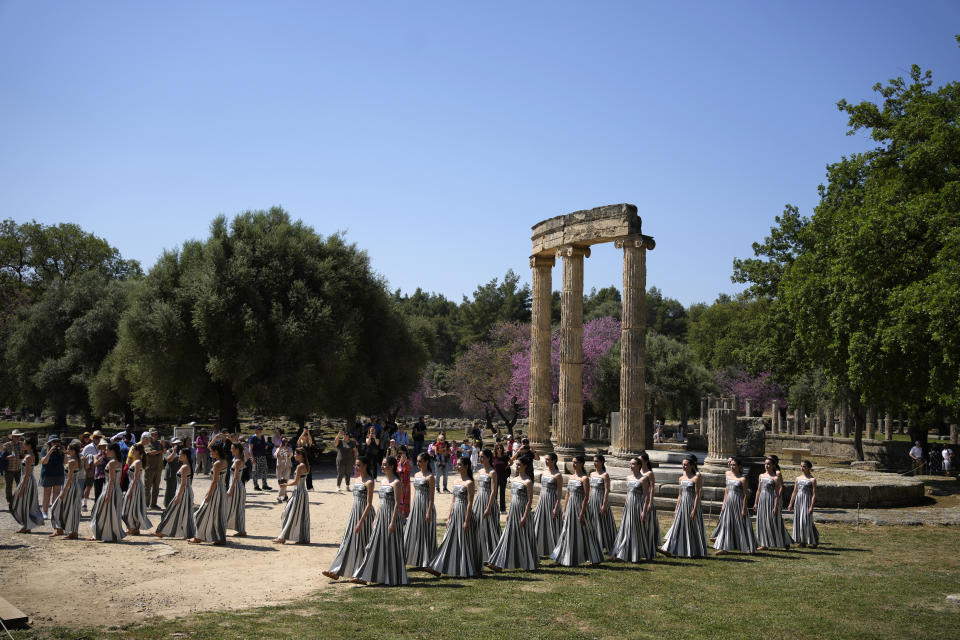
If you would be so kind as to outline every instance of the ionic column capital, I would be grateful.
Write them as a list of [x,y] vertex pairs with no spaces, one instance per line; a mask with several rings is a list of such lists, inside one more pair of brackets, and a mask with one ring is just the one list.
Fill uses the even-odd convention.
[[556,260],[554,255],[546,254],[537,254],[530,257],[530,268],[544,267],[548,267],[552,268],[555,264]]
[[570,245],[557,248],[556,255],[562,258],[580,257],[589,258],[591,254],[590,248],[586,246]]
[[616,249],[633,248],[643,248],[649,250],[655,249],[656,243],[652,236],[640,235],[621,237],[614,240],[614,245]]

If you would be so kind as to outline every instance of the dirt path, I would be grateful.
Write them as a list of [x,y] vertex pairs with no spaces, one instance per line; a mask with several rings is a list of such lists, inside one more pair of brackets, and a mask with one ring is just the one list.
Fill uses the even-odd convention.
[[[120,624],[154,616],[177,616],[193,612],[252,607],[293,600],[328,587],[329,581],[319,573],[328,567],[336,553],[352,503],[352,494],[336,492],[335,476],[327,469],[314,469],[314,489],[311,493],[311,545],[275,545],[270,542],[279,532],[282,505],[276,503],[277,492],[252,492],[252,483],[247,483],[247,538],[230,538],[227,547],[189,544],[182,540],[158,539],[151,536],[128,537],[115,544],[47,538],[49,523],[28,535],[12,533],[20,528],[6,509],[0,515],[0,595],[32,617],[35,625],[78,624],[78,607],[86,624]],[[198,503],[209,486],[209,479],[202,476],[195,480],[194,489]],[[440,494],[437,499],[438,513],[445,517],[451,494]],[[88,518],[84,518],[79,531],[82,537],[89,535]],[[159,522],[160,512],[149,511],[154,525]]]

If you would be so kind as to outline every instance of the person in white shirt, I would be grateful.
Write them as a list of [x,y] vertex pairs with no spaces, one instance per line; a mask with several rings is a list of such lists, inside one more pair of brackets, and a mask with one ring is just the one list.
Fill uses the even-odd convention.
[[916,440],[914,447],[910,449],[909,454],[914,472],[914,475],[921,475],[923,472],[924,462],[923,455],[923,451],[920,446],[920,442]]
[[952,469],[952,462],[955,455],[952,449],[949,445],[944,445],[942,452],[942,457],[943,461],[942,464],[944,475],[951,475]]
[[88,469],[93,469],[94,465],[94,458],[97,456],[99,443],[105,438],[100,430],[96,430],[91,435],[91,440],[81,451],[81,462],[84,475],[84,488],[82,506],[83,511],[87,511],[87,501],[90,497],[90,492],[94,485],[93,478],[93,473],[87,474]]

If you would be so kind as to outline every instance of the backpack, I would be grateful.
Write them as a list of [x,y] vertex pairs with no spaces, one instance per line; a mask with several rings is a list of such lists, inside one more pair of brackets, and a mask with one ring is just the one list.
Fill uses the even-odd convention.
[[248,459],[244,464],[243,469],[241,473],[241,481],[244,485],[250,479],[252,468],[252,462]]

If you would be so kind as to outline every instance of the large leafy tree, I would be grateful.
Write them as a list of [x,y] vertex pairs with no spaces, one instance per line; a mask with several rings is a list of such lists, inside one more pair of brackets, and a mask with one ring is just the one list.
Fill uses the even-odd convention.
[[841,100],[837,105],[849,118],[849,133],[868,132],[877,145],[873,149],[847,157],[827,166],[827,184],[820,187],[820,201],[810,219],[798,217],[794,209],[782,218],[755,259],[737,262],[735,278],[752,283],[755,293],[776,299],[776,316],[787,319],[793,330],[784,357],[799,375],[805,369],[821,368],[832,395],[847,399],[855,415],[858,443],[866,405],[875,404],[908,412],[916,439],[926,440],[926,427],[943,410],[960,412],[960,324],[955,320],[960,298],[960,83],[952,82],[934,89],[931,72],[912,66],[909,79],[897,78],[875,86],[880,101],[851,104]]
[[456,324],[459,337],[459,352],[462,352],[475,342],[486,339],[493,326],[502,322],[530,322],[531,293],[529,285],[520,286],[519,276],[509,269],[501,282],[496,278],[485,284],[478,286],[471,300],[464,296],[457,313]]

